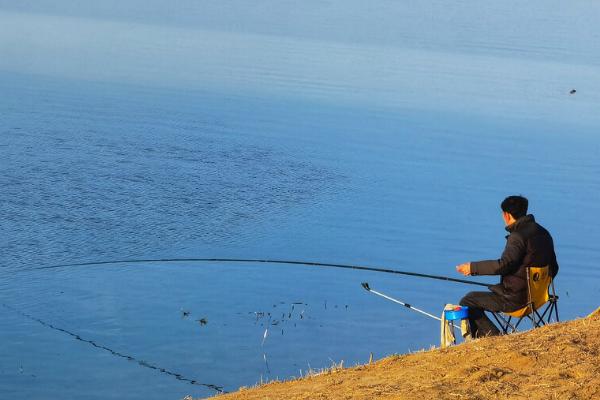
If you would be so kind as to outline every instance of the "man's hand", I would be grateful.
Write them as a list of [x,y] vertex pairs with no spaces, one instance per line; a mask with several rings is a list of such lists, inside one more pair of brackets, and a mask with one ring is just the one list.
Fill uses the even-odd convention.
[[471,264],[472,263],[468,262],[457,266],[456,269],[458,272],[466,276],[470,276],[471,274]]

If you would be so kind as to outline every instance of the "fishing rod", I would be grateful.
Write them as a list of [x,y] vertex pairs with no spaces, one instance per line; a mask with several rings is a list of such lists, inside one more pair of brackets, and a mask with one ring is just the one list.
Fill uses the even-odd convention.
[[396,299],[379,292],[370,288],[368,282],[364,282],[360,285],[369,292],[377,295],[408,308],[412,310],[420,313],[436,320],[441,321],[441,318],[440,318],[420,309],[413,306],[409,304]]
[[130,264],[134,263],[185,262],[214,262],[237,263],[265,263],[276,264],[301,265],[315,267],[325,267],[367,271],[395,274],[447,281],[488,287],[492,285],[483,283],[443,276],[420,273],[409,271],[404,271],[385,268],[356,265],[291,260],[269,259],[246,259],[224,258],[163,258],[161,259],[141,259],[117,260],[64,264],[29,268],[29,270],[35,270],[85,266],[126,263]]

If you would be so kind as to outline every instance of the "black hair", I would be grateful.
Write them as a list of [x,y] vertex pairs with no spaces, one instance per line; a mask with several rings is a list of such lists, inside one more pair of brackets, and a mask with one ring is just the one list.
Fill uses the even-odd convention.
[[510,213],[513,217],[513,218],[517,219],[526,215],[528,207],[528,199],[520,195],[516,195],[514,196],[508,196],[502,201],[501,206],[502,211]]

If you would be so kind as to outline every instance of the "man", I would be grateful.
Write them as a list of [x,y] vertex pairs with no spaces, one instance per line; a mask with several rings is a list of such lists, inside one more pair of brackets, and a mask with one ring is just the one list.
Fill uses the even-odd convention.
[[502,216],[508,233],[506,246],[500,259],[464,263],[456,267],[458,272],[468,276],[483,275],[501,275],[500,284],[490,286],[490,291],[482,292],[471,292],[461,299],[460,305],[469,306],[469,317],[471,332],[474,337],[480,337],[500,334],[499,330],[485,314],[485,310],[497,312],[511,312],[524,307],[527,303],[527,272],[526,267],[535,266],[549,266],[551,277],[555,277],[559,268],[557,262],[552,238],[548,231],[536,222],[533,215],[527,215],[528,201],[524,196],[509,196],[501,204]]

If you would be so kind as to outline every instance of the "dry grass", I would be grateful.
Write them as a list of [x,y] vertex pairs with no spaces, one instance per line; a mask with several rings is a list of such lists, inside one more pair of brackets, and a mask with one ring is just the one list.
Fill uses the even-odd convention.
[[482,339],[454,347],[385,358],[375,363],[344,369],[342,365],[334,365],[327,369],[305,373],[303,378],[284,382],[273,382],[225,395],[217,396],[218,400],[282,399],[296,400],[321,399],[485,399],[600,399],[600,309],[587,318],[543,327],[537,330],[500,337]]

